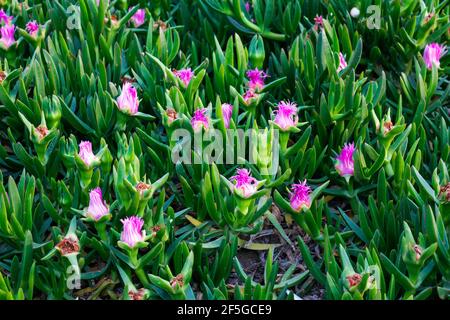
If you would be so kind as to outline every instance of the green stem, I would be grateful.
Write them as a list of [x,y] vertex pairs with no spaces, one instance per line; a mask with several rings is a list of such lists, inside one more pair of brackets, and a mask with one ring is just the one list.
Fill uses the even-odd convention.
[[141,268],[139,268],[135,270],[135,272],[138,278],[144,287],[148,289],[150,288],[150,282],[149,282],[145,273],[143,269]]

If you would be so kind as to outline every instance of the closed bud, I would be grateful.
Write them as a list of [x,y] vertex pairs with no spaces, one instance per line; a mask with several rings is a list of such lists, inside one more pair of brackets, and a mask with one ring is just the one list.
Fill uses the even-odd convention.
[[262,69],[264,63],[265,57],[265,52],[263,38],[259,35],[257,34],[252,38],[249,49],[249,58],[251,65],[255,68]]
[[51,98],[47,97],[45,97],[42,103],[42,106],[47,125],[49,129],[57,128],[59,125],[61,117],[61,106],[57,96],[53,95]]

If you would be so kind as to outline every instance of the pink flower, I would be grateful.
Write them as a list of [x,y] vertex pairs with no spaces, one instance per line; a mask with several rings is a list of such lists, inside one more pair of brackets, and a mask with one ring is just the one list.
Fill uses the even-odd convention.
[[14,38],[15,32],[16,27],[12,24],[9,24],[2,26],[0,29],[1,36],[0,41],[6,48],[8,48],[15,43],[15,36]]
[[[137,28],[142,25],[145,21],[146,14],[145,9],[138,9],[135,14],[131,17],[131,20],[136,28]],[[135,7],[131,8],[129,9],[131,10]]]
[[237,169],[237,175],[231,177],[229,181],[235,181],[235,189],[238,193],[240,195],[245,198],[247,198],[251,196],[256,192],[257,188],[257,182],[258,182],[255,178],[251,176],[249,171],[246,169]]
[[256,94],[253,90],[249,90],[247,91],[246,91],[243,97],[244,101],[247,103],[251,102],[252,99],[257,98],[258,94]]
[[0,23],[4,22],[2,23],[6,24],[10,24],[13,18],[14,17],[10,16],[7,14],[5,12],[2,8],[0,11]]
[[311,199],[310,197],[311,189],[307,184],[305,179],[304,181],[298,184],[293,184],[291,188],[291,192],[290,201],[291,206],[295,211],[299,211],[303,208],[310,208],[311,204]]
[[194,75],[194,72],[190,69],[192,68],[185,68],[187,69],[183,69],[174,71],[174,74],[183,82],[185,86],[188,86],[190,82]]
[[145,230],[142,230],[144,224],[144,220],[137,216],[132,216],[125,219],[121,219],[123,226],[123,230],[120,237],[120,240],[125,243],[131,248],[135,247],[138,242],[143,242],[145,238]]
[[194,111],[194,114],[191,119],[191,123],[192,127],[195,132],[199,131],[203,126],[204,130],[209,128],[209,120],[207,116],[206,117],[207,110],[206,108],[202,108]]
[[221,107],[222,109],[222,113],[224,121],[225,127],[228,128],[229,128],[230,122],[232,116],[233,110],[233,105],[227,103],[223,103]]
[[26,24],[26,29],[31,36],[36,37],[37,34],[39,29],[39,24],[35,21],[31,21]]
[[91,166],[93,162],[98,161],[98,157],[94,155],[92,151],[92,145],[90,141],[82,141],[79,145],[79,152],[78,154],[79,156],[85,164],[87,167]]
[[321,16],[316,16],[314,19],[315,24],[314,29],[316,30],[320,30],[318,29],[323,27],[323,17]]
[[128,82],[127,82],[123,84],[121,93],[119,97],[117,99],[118,108],[122,111],[132,115],[136,114],[138,112],[139,102],[138,98],[137,97],[137,91],[133,85],[132,85]]
[[298,122],[297,107],[298,106],[294,103],[282,101],[277,105],[277,110],[274,111],[275,116],[274,123],[278,125],[283,131],[296,126]]
[[264,86],[264,80],[267,76],[267,75],[264,71],[260,70],[257,69],[259,68],[256,68],[252,70],[248,70],[246,74],[249,80],[248,87],[249,85],[250,90],[254,90],[256,89],[261,90]]
[[245,4],[245,9],[247,13],[249,13],[251,8],[250,2],[248,0]]
[[425,46],[423,58],[428,69],[432,70],[432,66],[434,63],[438,69],[440,66],[440,58],[444,56],[447,52],[447,50],[446,46],[438,44],[439,43],[433,43]]
[[339,65],[337,69],[337,72],[339,72],[347,67],[347,63],[343,54],[340,51],[339,56]]
[[335,167],[339,174],[344,177],[348,178],[354,174],[354,161],[353,157],[355,150],[354,143],[350,143],[352,144],[345,144],[344,147],[341,152],[336,159],[336,162]]
[[89,193],[90,199],[89,206],[87,212],[87,216],[90,217],[96,221],[97,221],[101,218],[109,213],[109,210],[105,202],[102,197],[102,193],[101,189],[98,187],[94,189]]

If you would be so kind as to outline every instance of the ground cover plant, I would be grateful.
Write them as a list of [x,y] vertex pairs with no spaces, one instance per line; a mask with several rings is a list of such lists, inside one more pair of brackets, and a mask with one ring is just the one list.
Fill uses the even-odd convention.
[[450,1],[446,0],[177,0],[25,0],[0,0],[0,244],[0,299],[202,299],[206,300],[345,299],[448,299],[450,292],[450,146],[450,57],[448,53]]

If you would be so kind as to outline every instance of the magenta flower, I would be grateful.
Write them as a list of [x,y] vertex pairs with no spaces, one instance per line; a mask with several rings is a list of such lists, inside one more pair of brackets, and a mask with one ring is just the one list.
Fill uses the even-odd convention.
[[245,102],[246,103],[248,104],[253,99],[258,97],[258,93],[257,95],[253,90],[247,90],[244,95],[243,98]]
[[6,48],[8,48],[15,43],[15,29],[16,29],[15,25],[11,24],[9,24],[2,26],[0,29],[1,36],[0,41]]
[[37,34],[39,29],[39,24],[35,21],[31,21],[26,24],[26,29],[29,34],[33,37],[36,37]]
[[[145,21],[146,14],[145,9],[138,9],[135,14],[131,17],[131,20],[136,28],[137,28],[142,25]],[[133,7],[129,9],[131,10],[135,7]]]
[[274,111],[275,116],[274,123],[280,127],[284,131],[296,126],[298,122],[297,107],[298,106],[294,103],[282,101],[277,105],[277,110]]
[[206,108],[202,108],[194,111],[194,114],[191,119],[191,124],[194,131],[194,132],[198,132],[203,127],[205,130],[209,128],[209,120],[207,116],[206,117],[207,110]]
[[250,2],[248,0],[245,4],[245,9],[247,13],[249,13],[251,8]]
[[264,86],[264,79],[269,76],[262,70],[258,70],[258,68],[256,68],[252,70],[248,70],[246,74],[249,80],[248,87],[249,85],[250,90],[254,90],[256,89],[261,90]]
[[187,69],[183,69],[174,71],[174,74],[183,82],[185,86],[188,86],[190,82],[194,75],[194,72],[190,69],[192,68],[185,68]]
[[316,16],[314,19],[315,24],[314,27],[315,30],[320,30],[318,29],[323,27],[323,17],[321,16]]
[[109,211],[105,201],[103,200],[102,193],[101,189],[98,187],[94,189],[89,193],[90,199],[89,206],[86,213],[87,216],[97,221],[103,217],[104,216],[108,215]]
[[343,148],[341,152],[336,159],[336,162],[335,167],[337,171],[339,174],[347,179],[352,176],[353,176],[354,172],[354,161],[353,157],[355,150],[354,143],[348,144],[346,143]]
[[93,154],[92,149],[92,143],[89,141],[82,141],[79,145],[79,152],[78,154],[79,156],[85,164],[87,167],[91,166],[93,162],[98,161],[98,157]]
[[235,187],[234,185],[235,190],[238,194],[244,198],[247,198],[253,195],[257,190],[257,183],[258,181],[253,177],[252,177],[250,172],[246,169],[237,169],[237,175],[231,177],[230,180],[235,182]]
[[442,58],[447,52],[446,46],[438,44],[439,43],[432,43],[430,44],[425,46],[423,58],[428,69],[432,69],[433,64],[435,64],[438,69],[440,66],[440,58]]
[[295,211],[299,211],[303,208],[310,208],[311,204],[311,199],[310,195],[311,191],[311,189],[307,184],[305,179],[304,181],[298,184],[293,184],[291,188],[290,202],[291,206]]
[[228,128],[229,128],[230,122],[232,116],[233,110],[233,105],[227,103],[223,103],[221,107],[222,109],[222,113],[224,121],[225,127]]
[[133,115],[137,113],[139,105],[139,101],[137,97],[137,91],[133,85],[132,85],[128,82],[127,82],[123,84],[121,93],[119,97],[117,99],[118,108],[123,112]]
[[0,11],[0,23],[4,22],[2,23],[6,24],[10,24],[13,18],[14,17],[10,16],[7,14],[5,12],[2,8]]
[[120,240],[125,243],[131,248],[135,247],[138,242],[143,242],[145,239],[145,230],[142,230],[144,224],[144,220],[137,216],[132,216],[125,219],[121,219],[123,226],[123,230],[120,237]]
[[339,65],[337,69],[337,72],[339,72],[347,67],[347,63],[343,54],[340,51],[339,56]]

